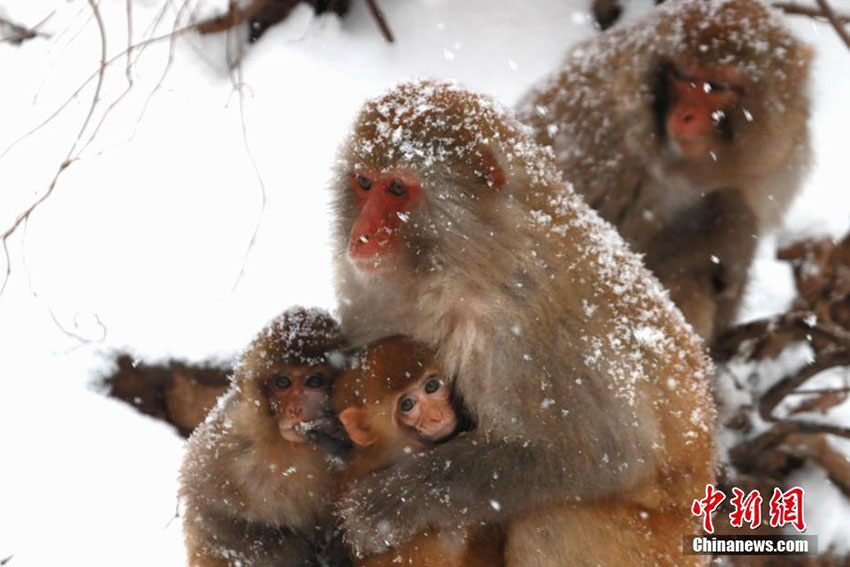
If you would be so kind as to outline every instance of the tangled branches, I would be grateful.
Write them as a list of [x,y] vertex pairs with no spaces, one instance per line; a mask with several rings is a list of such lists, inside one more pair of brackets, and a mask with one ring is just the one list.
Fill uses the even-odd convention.
[[[780,251],[779,258],[791,262],[799,296],[788,313],[749,323],[733,329],[719,339],[713,352],[718,359],[728,361],[727,371],[734,372],[735,365],[748,364],[754,369],[751,378],[768,378],[767,383],[752,383],[752,405],[743,405],[726,424],[742,434],[742,440],[729,451],[730,464],[741,474],[779,480],[806,463],[818,465],[842,492],[850,498],[850,461],[833,446],[832,439],[836,437],[850,439],[850,429],[834,416],[834,411],[850,397],[847,369],[850,365],[850,235],[837,244],[830,239],[798,243]],[[789,354],[794,348],[806,354],[803,364],[791,369],[780,370],[778,376],[759,375],[759,364]],[[805,387],[816,379],[829,379],[829,386]]]

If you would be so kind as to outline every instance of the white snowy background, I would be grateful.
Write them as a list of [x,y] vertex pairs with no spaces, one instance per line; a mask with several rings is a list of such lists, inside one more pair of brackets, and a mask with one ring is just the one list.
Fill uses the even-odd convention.
[[[412,76],[451,77],[511,105],[537,79],[557,65],[569,44],[594,34],[586,0],[493,1],[385,0],[381,3],[398,42],[386,44],[361,0],[353,0],[351,13],[343,20],[299,7],[285,23],[274,27],[245,55],[241,88],[236,91],[228,71],[224,38],[184,34],[175,42],[152,42],[131,52],[132,68],[127,73],[128,18],[125,0],[100,0],[109,60],[98,108],[78,148],[79,156],[61,175],[55,191],[9,241],[12,274],[0,299],[0,561],[12,555],[10,567],[59,565],[176,567],[185,563],[180,522],[176,517],[176,474],[185,444],[170,428],[92,390],[92,380],[107,370],[112,349],[129,349],[141,359],[230,357],[270,318],[291,304],[334,306],[328,248],[329,212],[326,184],[338,145],[363,99]],[[1,0],[0,15],[31,26],[51,15],[41,30],[51,35],[16,46],[0,42],[0,232],[45,191],[71,148],[92,104],[102,40],[87,0]],[[786,17],[799,36],[816,46],[813,128],[816,164],[781,233],[763,239],[742,318],[747,319],[785,310],[794,294],[789,267],[773,259],[777,243],[807,235],[843,235],[850,226],[850,143],[850,53],[828,26],[803,17]],[[132,0],[133,42],[168,33],[185,8],[206,16],[225,9],[227,1]],[[809,533],[822,534],[821,544],[850,548],[850,513],[835,489],[822,482],[808,491]],[[631,0],[625,18],[634,19],[651,8],[651,0]],[[267,199],[254,245],[238,278],[262,206],[264,185]],[[832,0],[834,8],[850,14],[850,0]],[[67,102],[62,110],[41,129],[21,139]]]

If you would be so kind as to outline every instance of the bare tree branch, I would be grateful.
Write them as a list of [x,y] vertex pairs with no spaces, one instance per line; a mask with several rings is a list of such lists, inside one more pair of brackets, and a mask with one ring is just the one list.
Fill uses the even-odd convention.
[[832,26],[848,48],[850,48],[850,35],[842,22],[826,0],[815,0]]
[[235,291],[243,277],[249,256],[255,245],[267,206],[267,189],[261,172],[252,150],[249,140],[245,115],[245,99],[244,90],[247,86],[244,79],[244,72],[242,64],[244,44],[239,40],[236,45],[238,50],[235,59],[236,64],[232,70],[231,75],[234,91],[237,94],[241,124],[241,129],[244,148],[255,174],[260,191],[261,202],[255,225],[244,254],[240,268],[231,290]]
[[[770,5],[786,13],[792,15],[799,15],[814,18],[828,19],[826,15],[822,10],[812,7],[802,6],[794,2],[775,2]],[[850,16],[842,15],[836,15],[844,23],[850,22]]]
[[52,194],[61,175],[78,157],[74,155],[91,121],[99,102],[106,68],[116,61],[126,56],[129,51],[138,51],[149,45],[166,40],[174,41],[176,37],[194,29],[194,25],[186,26],[172,30],[170,33],[142,40],[110,58],[106,59],[106,38],[104,25],[97,4],[92,0],[88,1],[101,35],[101,58],[99,67],[57,108],[41,122],[12,142],[0,155],[0,160],[22,141],[43,128],[55,119],[67,106],[71,104],[92,81],[97,81],[92,103],[80,129],[66,157],[59,166],[46,191],[17,216],[10,226],[0,234],[0,239],[6,264],[3,282],[0,286],[0,296],[4,292],[11,274],[11,256],[8,245],[8,240],[30,217],[35,210]]
[[847,457],[832,448],[827,437],[823,435],[806,435],[790,437],[788,441],[790,448],[790,453],[801,458],[807,458],[813,460],[825,471],[827,475],[846,496],[850,499],[850,462]]
[[838,366],[850,366],[850,352],[844,351],[820,354],[810,365],[809,365],[792,375],[784,378],[776,383],[763,394],[759,403],[759,413],[763,419],[770,421],[776,421],[773,411],[786,396],[808,380],[828,369]]
[[97,83],[90,107],[76,138],[71,146],[65,160],[61,163],[52,180],[47,190],[19,215],[8,229],[0,235],[5,253],[6,267],[3,283],[0,287],[0,296],[4,292],[11,272],[11,259],[8,248],[8,240],[21,225],[29,219],[34,210],[52,194],[63,171],[75,161],[74,155],[78,145],[86,131],[99,102],[107,63],[107,48],[105,27],[97,3],[93,0],[88,0],[89,5],[97,24],[101,40],[101,58],[100,67],[97,74]]
[[390,43],[394,43],[394,37],[390,29],[382,11],[377,4],[375,0],[365,0],[373,17],[376,21],[386,41]]

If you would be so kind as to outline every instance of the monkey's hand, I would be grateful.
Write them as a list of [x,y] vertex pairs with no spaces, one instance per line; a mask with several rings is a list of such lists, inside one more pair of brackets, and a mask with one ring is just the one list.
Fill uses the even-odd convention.
[[[517,486],[529,485],[541,488],[556,476],[545,464],[539,471],[540,460],[531,448],[503,442],[489,442],[474,434],[452,440],[376,473],[359,481],[338,506],[347,543],[356,554],[366,556],[397,546],[417,534],[429,529],[460,528],[480,522],[498,521],[533,502],[528,490],[516,490]],[[539,494],[547,496],[551,493],[545,488]]]
[[[552,499],[580,498],[585,501],[609,496],[653,476],[654,460],[648,456],[626,468],[610,466],[597,446],[614,447],[631,463],[636,460],[636,448],[647,440],[632,438],[622,440],[630,445],[620,448],[616,438],[601,444],[597,435],[594,442],[580,445],[581,452],[571,445],[555,446],[555,438],[545,444],[485,435],[480,430],[432,448],[361,480],[338,505],[347,543],[356,554],[368,556],[399,545],[418,533],[432,529],[452,529],[487,523],[502,522]],[[564,437],[561,441],[572,444],[572,437]]]
[[417,481],[408,477],[403,467],[399,465],[358,481],[348,495],[339,502],[338,509],[345,535],[345,540],[352,552],[359,558],[383,552],[400,545],[417,533],[424,531],[425,525],[415,513],[417,500],[421,506],[422,502],[415,498],[410,489],[411,484]]
[[295,430],[302,434],[307,440],[323,449],[333,455],[340,456],[344,456],[352,449],[352,443],[338,419],[334,416],[323,416],[310,421],[302,422],[295,425]]

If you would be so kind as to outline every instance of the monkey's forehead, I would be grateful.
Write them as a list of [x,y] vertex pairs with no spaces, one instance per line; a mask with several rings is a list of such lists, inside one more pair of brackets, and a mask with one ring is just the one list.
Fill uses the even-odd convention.
[[645,56],[686,62],[708,69],[718,66],[733,66],[752,82],[758,82],[773,75],[783,75],[805,69],[811,56],[811,50],[787,30],[776,13],[757,0],[670,0],[657,8],[648,18],[580,44],[569,52],[566,73],[572,67],[578,71],[570,76],[575,79],[598,72],[603,75],[628,73],[630,68],[641,69]]
[[249,366],[257,369],[266,368],[276,364],[299,364],[308,366],[333,365],[338,362],[341,366],[339,350],[345,346],[345,338],[338,323],[327,311],[317,308],[306,308],[298,306],[290,308],[267,324],[258,334],[240,358],[239,367]]
[[434,166],[444,162],[462,160],[481,155],[481,147],[504,141],[515,134],[510,115],[492,100],[464,89],[456,83],[422,80],[402,84],[381,96],[366,102],[355,123],[351,138],[351,158],[356,161],[375,166],[404,163],[415,165]]
[[777,15],[757,0],[681,0],[667,3],[660,7],[657,20],[659,27],[652,35],[651,41],[662,42],[661,51],[669,51],[670,55],[684,57],[696,63],[704,62],[716,65],[734,65],[745,73],[756,79],[770,71],[766,66],[805,64],[805,58],[799,58],[803,45],[786,29]]
[[460,175],[477,176],[492,169],[494,156],[504,173],[521,172],[534,183],[557,182],[561,177],[551,158],[551,150],[535,144],[527,127],[522,126],[510,111],[488,97],[465,89],[456,83],[420,80],[401,84],[378,98],[367,101],[355,123],[340,164],[345,170],[351,167],[388,171],[399,167],[412,169],[427,179],[430,175],[456,177]]

